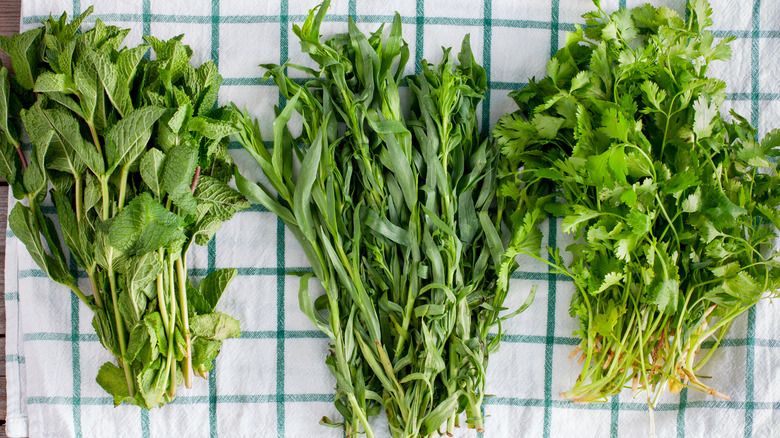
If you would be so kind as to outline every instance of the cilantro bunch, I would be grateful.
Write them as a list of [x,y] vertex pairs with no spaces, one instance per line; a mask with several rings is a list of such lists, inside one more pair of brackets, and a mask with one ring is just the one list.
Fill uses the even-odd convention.
[[[498,151],[495,143],[478,135],[476,109],[487,89],[485,70],[474,61],[468,39],[463,41],[458,64],[448,49],[437,67],[423,61],[421,73],[405,78],[411,92],[411,111],[407,117],[401,109],[399,87],[410,52],[401,37],[401,20],[397,14],[385,39],[381,28],[366,37],[350,18],[349,32],[321,42],[319,29],[330,2],[326,1],[311,12],[302,27],[292,27],[318,69],[292,65],[265,65],[288,103],[275,119],[272,151],[267,150],[257,126],[247,115],[237,138],[260,165],[268,181],[258,185],[236,174],[238,189],[279,216],[300,243],[326,293],[312,301],[308,289],[311,274],[302,275],[299,297],[301,309],[331,341],[331,351],[325,362],[337,380],[335,405],[343,417],[346,436],[356,436],[360,431],[374,437],[368,418],[385,409],[393,437],[430,436],[441,427],[451,434],[465,410],[468,426],[483,430],[482,409],[487,359],[500,340],[500,312],[507,293],[507,279],[515,258],[506,256],[499,223],[501,208],[494,208]],[[303,132],[295,139],[286,126],[295,111],[303,117]],[[312,77],[303,84],[287,76],[285,68],[299,69]],[[506,264],[507,278],[499,278],[499,264]],[[499,336],[489,337],[487,332],[498,324]]]
[[[215,270],[194,287],[186,275],[186,252],[193,243],[206,244],[223,222],[249,203],[228,184],[234,164],[226,152],[227,136],[236,130],[233,111],[214,107],[222,78],[211,61],[196,68],[189,63],[193,51],[179,37],[164,42],[149,36],[141,46],[119,48],[129,30],[105,25],[98,19],[93,29],[80,33],[78,29],[91,9],[67,23],[66,16],[44,20],[44,27],[0,40],[0,47],[11,55],[15,75],[9,77],[7,69],[0,68],[0,172],[19,201],[9,215],[10,226],[40,268],[54,281],[68,287],[94,312],[93,326],[103,346],[115,356],[118,366],[108,362],[101,367],[96,380],[118,403],[126,402],[150,409],[172,400],[182,379],[189,388],[193,374],[206,375],[224,339],[241,335],[237,320],[214,310],[218,300],[236,274],[235,270]],[[49,194],[57,211],[53,221],[41,206]],[[33,145],[28,157],[21,152],[23,127]],[[91,293],[83,291],[77,279],[82,269],[89,281]],[[151,62],[145,56],[151,47],[157,58]],[[67,258],[58,230],[70,254]]]
[[[573,260],[567,267],[557,251],[550,262],[555,271],[571,276],[576,287],[569,312],[581,326],[574,334],[583,339],[571,357],[581,351],[582,372],[573,388],[561,395],[581,402],[602,401],[628,387],[647,391],[648,403],[654,404],[667,386],[674,393],[685,387],[728,398],[703,382],[697,372],[711,358],[733,320],[780,286],[780,260],[773,246],[780,224],[780,179],[770,157],[777,157],[780,133],[773,131],[759,143],[756,129],[733,112],[731,122],[719,115],[727,84],[706,75],[710,63],[730,58],[729,37],[717,42],[706,28],[712,24],[710,7],[704,0],[693,0],[688,3],[689,18],[684,20],[671,10],[648,5],[607,14],[600,9],[586,15],[587,29],[577,27],[547,66],[548,77],[512,94],[521,110],[501,118],[494,132],[505,158],[500,194],[519,211],[541,209],[563,218],[562,229],[580,240],[568,248]],[[705,354],[699,354],[703,341],[714,338],[714,346]]]

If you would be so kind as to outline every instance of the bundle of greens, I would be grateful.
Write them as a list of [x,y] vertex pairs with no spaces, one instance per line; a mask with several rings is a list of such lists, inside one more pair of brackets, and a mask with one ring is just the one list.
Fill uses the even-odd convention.
[[[501,119],[494,133],[508,161],[500,193],[511,199],[533,200],[537,207],[562,217],[562,229],[582,240],[568,248],[574,259],[567,269],[559,253],[551,263],[556,271],[571,276],[576,287],[570,310],[581,326],[574,334],[583,339],[571,357],[582,350],[583,370],[573,388],[561,395],[582,402],[601,401],[629,386],[647,391],[648,404],[654,405],[667,383],[673,393],[684,387],[727,398],[702,382],[696,372],[710,359],[733,320],[780,286],[780,260],[772,244],[780,226],[780,180],[769,157],[777,157],[780,134],[775,130],[758,143],[756,129],[733,112],[731,123],[720,116],[726,84],[706,76],[709,63],[730,58],[729,37],[713,45],[711,9],[704,0],[691,0],[687,21],[669,9],[648,6],[606,14],[601,10],[587,14],[587,31],[577,27],[547,66],[548,77],[512,94],[521,109]],[[711,337],[716,341],[706,354],[697,356],[703,342]]]
[[[236,174],[239,190],[278,215],[298,239],[326,293],[312,302],[308,289],[311,273],[302,276],[299,296],[301,309],[330,339],[332,350],[326,361],[337,382],[336,406],[343,417],[346,436],[355,436],[362,431],[374,437],[367,418],[385,408],[393,437],[426,437],[443,426],[451,435],[465,409],[468,426],[483,430],[481,407],[488,356],[500,341],[500,310],[507,293],[507,278],[498,279],[498,266],[503,263],[509,268],[498,224],[501,210],[493,210],[498,152],[493,141],[482,139],[477,130],[476,108],[486,92],[486,73],[473,59],[468,38],[463,41],[458,67],[447,49],[438,68],[423,61],[421,73],[407,79],[411,92],[411,115],[406,119],[401,110],[398,87],[410,52],[401,37],[401,20],[397,14],[387,37],[383,40],[383,26],[366,38],[350,19],[349,32],[321,42],[319,28],[330,2],[311,11],[303,26],[293,28],[303,48],[319,66],[319,70],[293,65],[265,65],[288,103],[275,120],[272,152],[265,149],[257,124],[247,116],[237,138],[260,165],[270,186],[258,185]],[[295,139],[286,126],[295,110],[303,117],[303,133]],[[301,85],[285,74],[285,67],[306,72],[313,78]],[[499,336],[489,337],[487,331],[498,324]]]
[[[9,38],[0,37],[0,48],[10,54],[16,75],[9,78],[7,69],[0,69],[0,175],[11,185],[15,198],[27,200],[16,204],[8,217],[12,231],[24,243],[35,262],[54,281],[70,288],[94,313],[93,326],[103,346],[116,357],[119,367],[109,362],[101,367],[96,381],[114,397],[115,404],[126,402],[151,409],[173,399],[181,380],[190,388],[192,373],[204,376],[210,369],[224,339],[240,336],[238,321],[213,310],[236,270],[215,270],[194,287],[186,275],[186,253],[192,243],[206,244],[223,222],[249,203],[227,184],[235,166],[226,151],[227,136],[234,132],[236,112],[214,107],[222,79],[211,61],[196,69],[188,63],[193,52],[177,37],[165,42],[146,36],[147,45],[118,49],[129,30],[104,25],[99,19],[87,33],[77,31],[92,8],[69,23],[65,17],[45,19],[43,27]],[[41,207],[49,192],[56,208],[56,221],[71,257],[67,259],[54,222]],[[78,265],[89,279],[92,291],[88,296],[78,287]],[[33,143],[28,162],[21,148],[22,125]],[[157,57],[153,62],[143,58],[151,46]]]

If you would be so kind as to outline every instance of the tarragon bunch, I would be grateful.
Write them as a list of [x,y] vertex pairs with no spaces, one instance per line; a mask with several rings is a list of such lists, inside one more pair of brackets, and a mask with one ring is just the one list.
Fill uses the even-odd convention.
[[[508,281],[498,281],[498,265],[506,262],[498,219],[501,211],[494,208],[498,147],[478,134],[476,108],[487,90],[485,71],[474,61],[468,38],[463,42],[458,65],[449,50],[444,51],[442,64],[435,66],[423,62],[421,73],[407,78],[412,100],[410,117],[403,116],[398,89],[409,54],[401,35],[401,20],[397,14],[386,38],[382,27],[366,37],[350,18],[349,32],[321,42],[319,28],[329,4],[328,0],[312,11],[302,27],[292,28],[318,69],[291,65],[265,65],[288,103],[275,120],[272,152],[266,149],[256,123],[247,117],[237,137],[262,168],[268,183],[257,185],[236,174],[238,188],[279,216],[299,241],[326,293],[312,302],[308,290],[311,273],[301,278],[300,306],[309,319],[330,338],[332,350],[326,361],[337,382],[336,406],[343,417],[346,436],[355,436],[362,430],[369,437],[375,436],[367,419],[384,407],[393,437],[427,437],[441,428],[451,434],[465,410],[467,424],[481,431],[486,366],[489,353],[495,350],[501,336],[489,337],[488,330],[499,324]],[[286,126],[295,110],[303,117],[303,133],[295,140]],[[302,85],[286,75],[285,68],[300,69],[312,77]]]
[[[222,79],[211,61],[196,68],[189,63],[193,51],[177,37],[167,41],[145,36],[147,44],[119,49],[129,30],[105,25],[98,19],[90,31],[79,33],[79,27],[92,8],[72,21],[50,18],[41,27],[10,38],[0,37],[0,47],[11,55],[15,75],[9,78],[7,69],[0,69],[0,174],[11,186],[15,197],[27,201],[17,203],[8,217],[11,229],[27,248],[34,261],[54,281],[70,288],[94,313],[93,326],[103,346],[116,357],[118,367],[110,362],[102,366],[96,380],[114,399],[151,409],[173,399],[181,380],[190,388],[192,374],[206,375],[224,339],[241,335],[237,320],[213,310],[236,270],[215,270],[194,287],[186,275],[186,252],[193,243],[206,244],[223,222],[249,203],[227,183],[232,176],[233,162],[226,152],[227,138],[235,129],[234,112],[214,106]],[[49,194],[56,208],[55,220],[44,214],[41,205]],[[20,147],[23,126],[33,146],[27,158]],[[79,267],[89,279],[92,293],[86,293],[78,286]],[[144,58],[151,46],[157,57],[152,62]],[[68,258],[57,233],[58,228],[69,252]]]
[[[573,388],[561,395],[581,402],[602,401],[628,387],[647,390],[648,402],[654,404],[666,386],[674,393],[685,387],[727,398],[701,380],[697,372],[713,355],[733,320],[780,286],[780,260],[772,244],[780,224],[780,181],[770,157],[777,157],[780,134],[775,130],[759,142],[755,128],[733,112],[731,123],[719,115],[727,84],[706,75],[710,63],[730,58],[729,37],[718,42],[706,28],[712,24],[710,6],[703,0],[689,1],[689,18],[685,21],[668,8],[648,5],[607,14],[600,10],[585,15],[588,27],[568,34],[565,45],[548,64],[546,78],[512,94],[521,110],[501,118],[494,133],[509,162],[501,190],[508,199],[534,200],[536,206],[563,218],[562,229],[581,240],[568,248],[574,259],[567,268],[558,253],[554,253],[553,269],[572,278],[576,287],[570,310],[581,326],[574,334],[582,339],[573,356],[581,350],[583,370]],[[706,339],[716,340],[706,355],[697,355]]]

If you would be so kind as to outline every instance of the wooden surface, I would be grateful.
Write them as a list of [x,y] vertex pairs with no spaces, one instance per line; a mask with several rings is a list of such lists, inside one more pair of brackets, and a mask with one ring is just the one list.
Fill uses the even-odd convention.
[[[5,246],[8,186],[4,181],[0,186],[0,438],[6,438],[5,425],[7,403],[5,349],[5,339],[6,325],[4,291],[5,293],[4,276]],[[21,0],[0,0],[0,34],[7,36],[19,32]],[[0,58],[4,66],[11,68],[10,62],[6,54],[0,52]]]

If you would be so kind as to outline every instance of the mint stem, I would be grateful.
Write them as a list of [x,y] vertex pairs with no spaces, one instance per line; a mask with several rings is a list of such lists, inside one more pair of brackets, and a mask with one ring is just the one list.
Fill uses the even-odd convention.
[[182,314],[182,323],[184,334],[186,349],[183,365],[183,369],[185,385],[188,389],[192,387],[192,370],[191,347],[191,338],[188,320],[188,308],[186,292],[186,279],[182,259],[185,256],[182,254],[176,261],[176,268],[178,276],[180,307]]
[[24,171],[26,171],[28,164],[20,146],[16,146],[16,150],[20,158],[23,170]]
[[123,319],[119,311],[117,294],[113,268],[111,259],[113,258],[113,248],[110,247],[108,257],[108,275],[115,319],[116,323],[117,336],[119,341],[122,367],[126,378],[127,386],[130,397],[134,397],[134,380],[130,364],[125,358],[126,348],[125,331]]

